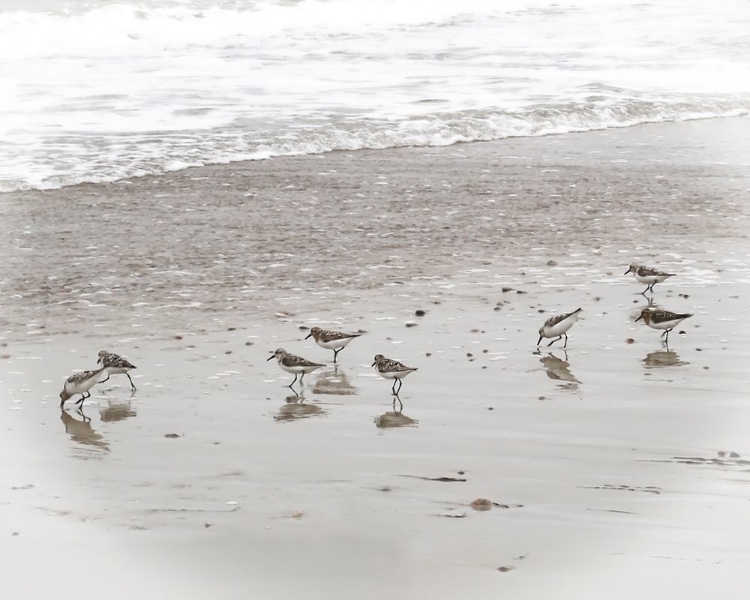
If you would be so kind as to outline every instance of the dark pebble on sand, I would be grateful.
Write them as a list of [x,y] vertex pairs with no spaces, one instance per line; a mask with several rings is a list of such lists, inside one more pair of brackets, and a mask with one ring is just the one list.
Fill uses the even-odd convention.
[[433,353],[427,352],[426,355],[428,357],[430,357],[432,354]]
[[470,358],[474,356],[473,355],[472,353],[467,353],[466,356]]
[[253,342],[248,341],[244,344],[247,346],[252,346],[253,344]]
[[174,336],[174,339],[178,340],[182,340],[183,338],[183,337],[179,335],[175,335],[177,336]]
[[557,266],[558,263],[554,260],[550,260],[547,262],[547,266]]
[[15,531],[12,534],[13,537],[16,537],[20,535],[19,532]]
[[482,369],[487,369],[487,367],[488,366],[484,365],[483,364]]
[[680,330],[679,333],[681,335],[686,334],[686,331],[684,330]]
[[513,288],[509,287],[503,287],[502,290],[503,293],[507,293],[508,292],[513,291]]
[[228,355],[233,353],[233,351],[229,350],[224,352],[226,353],[224,354]]
[[501,307],[500,306],[496,306],[494,309],[494,311],[500,311],[501,309]]
[[417,326],[417,323],[412,322],[408,322],[404,325],[408,328]]
[[421,317],[425,316],[426,312],[426,311],[420,309],[420,310],[415,311],[415,316],[420,317]]
[[308,330],[309,328],[307,326],[301,325],[299,327],[300,330]]
[[627,344],[631,344],[635,343],[635,340],[632,338],[627,338],[626,341]]
[[729,457],[732,458],[738,458],[741,456],[736,452],[730,452]]
[[704,366],[703,369],[704,370],[709,370],[709,367],[708,366]]
[[236,329],[236,327],[230,327],[229,326],[228,331],[235,331]]
[[178,435],[180,434],[172,433],[168,433],[170,434],[165,434],[164,437],[170,439],[176,439],[182,436]]
[[696,351],[700,351],[699,352],[703,350],[700,348],[696,348]]
[[462,476],[465,475],[465,471],[458,471],[457,474]]
[[539,399],[541,401],[545,400],[547,398],[544,396],[539,396],[538,400]]
[[539,313],[543,313],[546,311],[543,309],[538,309],[537,313],[538,312]]
[[[486,410],[493,411],[494,409],[494,407],[488,407],[488,409]],[[486,368],[485,366],[484,368]]]
[[516,293],[519,294],[525,294],[528,293],[522,290],[517,290]]
[[504,573],[511,571],[515,569],[515,567],[509,566],[502,566],[497,568],[497,571]]

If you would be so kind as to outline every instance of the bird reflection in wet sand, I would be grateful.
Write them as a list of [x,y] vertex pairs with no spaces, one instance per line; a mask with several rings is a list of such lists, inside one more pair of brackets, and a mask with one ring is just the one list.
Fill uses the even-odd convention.
[[355,395],[359,392],[350,382],[348,376],[336,366],[332,371],[321,373],[318,377],[313,388],[313,393],[318,394],[341,395]]
[[65,410],[61,410],[61,420],[64,425],[66,433],[68,433],[73,441],[79,444],[87,446],[92,446],[99,450],[108,451],[108,443],[104,441],[103,436],[95,431],[91,425],[91,419],[84,414],[80,409],[74,412],[82,418],[78,419]]
[[641,361],[646,369],[683,366],[689,364],[689,362],[682,360],[675,351],[670,350],[667,345],[666,349],[651,352]]
[[[418,425],[418,421],[402,414],[403,408],[403,404],[397,396],[393,400],[393,410],[385,413],[379,416],[374,419],[377,428],[382,429],[390,428],[407,427],[411,426],[415,427]],[[395,405],[398,399],[399,407],[397,410]]]
[[324,410],[318,405],[305,402],[304,396],[296,394],[285,397],[285,403],[274,417],[274,421],[292,421],[317,416],[322,416],[326,414]]
[[[574,376],[570,370],[570,365],[567,352],[565,352],[565,360],[562,359],[549,352],[547,356],[543,356],[540,360],[545,370],[548,377],[553,380],[562,382],[561,386],[567,389],[576,389],[581,382]],[[541,356],[541,352],[538,352],[537,355]]]
[[105,407],[100,407],[99,411],[101,421],[106,422],[114,422],[124,420],[138,415],[135,409],[131,407],[131,401],[125,401],[127,402],[110,403]]

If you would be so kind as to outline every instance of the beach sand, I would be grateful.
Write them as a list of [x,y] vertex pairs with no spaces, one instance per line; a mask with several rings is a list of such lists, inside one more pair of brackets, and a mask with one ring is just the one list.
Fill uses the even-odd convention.
[[[747,359],[750,334],[742,325],[750,292],[749,208],[750,120],[739,117],[448,147],[345,152],[206,167],[109,184],[0,195],[0,282],[4,306],[0,318],[0,465],[6,476],[0,491],[0,540],[6,596],[145,598],[542,598],[744,598],[750,579],[750,457]],[[135,394],[122,374],[96,387],[80,415],[71,404],[58,408],[62,379],[74,370],[93,368],[100,349],[118,352],[134,363]],[[658,332],[633,321],[646,303],[641,285],[623,274],[632,260],[661,267],[678,275],[655,288],[654,302],[668,310],[693,313],[662,345]],[[277,347],[329,365],[306,378],[302,398],[285,387],[293,378],[265,359]],[[536,347],[537,331],[547,317],[581,307],[584,313],[569,333],[568,349]],[[377,352],[420,369],[404,381],[400,407],[370,365]],[[303,339],[312,325],[368,332],[341,352],[335,369],[331,352]],[[475,511],[469,504],[480,497],[496,503],[490,511]]]

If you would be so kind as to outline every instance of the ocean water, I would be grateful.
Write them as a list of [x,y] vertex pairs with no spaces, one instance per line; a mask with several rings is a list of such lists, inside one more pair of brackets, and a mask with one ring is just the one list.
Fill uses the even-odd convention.
[[82,182],[102,182],[206,164],[335,150],[446,145],[458,142],[628,126],[641,123],[749,114],[750,106],[750,2],[743,0],[612,0],[607,2],[519,0],[262,0],[150,0],[115,3],[98,0],[4,0],[0,10],[0,191],[55,188]]

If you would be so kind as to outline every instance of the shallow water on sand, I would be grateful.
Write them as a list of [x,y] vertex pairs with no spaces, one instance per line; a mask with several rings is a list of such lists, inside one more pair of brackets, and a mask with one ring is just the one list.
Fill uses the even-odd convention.
[[[274,598],[312,587],[312,597],[374,597],[386,590],[398,597],[497,597],[497,593],[574,597],[656,598],[652,591],[666,589],[687,598],[705,597],[708,590],[737,591],[747,565],[747,430],[750,420],[745,394],[748,334],[740,325],[747,316],[750,263],[744,203],[748,188],[742,151],[724,151],[747,125],[742,121],[652,128],[421,153],[368,154],[275,162],[272,174],[249,166],[206,169],[156,183],[146,179],[102,188],[86,187],[4,201],[2,222],[12,246],[1,280],[7,291],[0,380],[8,442],[25,459],[22,470],[1,453],[15,489],[0,496],[0,512],[20,504],[34,511],[15,520],[20,561],[39,544],[68,544],[68,531],[45,534],[38,522],[64,523],[117,542],[141,560],[154,559],[196,585],[186,597],[201,597],[196,563],[218,576],[217,590],[231,595],[251,580]],[[83,411],[57,409],[61,377],[74,369],[91,368],[101,348],[120,352],[137,365],[134,395],[122,374],[95,388]],[[657,332],[633,320],[647,303],[637,282],[621,274],[634,259],[679,273],[655,289],[654,304],[693,315],[662,345]],[[327,365],[293,392],[285,387],[293,378],[265,359],[277,346]],[[548,316],[580,307],[583,318],[570,330],[568,347],[536,348],[537,330]],[[340,364],[304,336],[313,324],[368,332],[339,354]],[[398,403],[370,365],[377,352],[420,369],[406,380]],[[89,227],[85,246],[50,234],[74,226],[76,216]],[[313,188],[318,162],[338,166],[324,193]],[[155,235],[144,215],[169,219],[170,226]],[[239,203],[237,190],[253,188],[253,209]],[[498,503],[485,513],[469,507],[479,497]],[[212,189],[208,181],[232,181],[233,192]],[[392,193],[370,184],[386,174]],[[485,195],[477,193],[476,179],[486,170]],[[236,238],[219,232],[229,222]],[[188,211],[205,203],[199,219]]]

